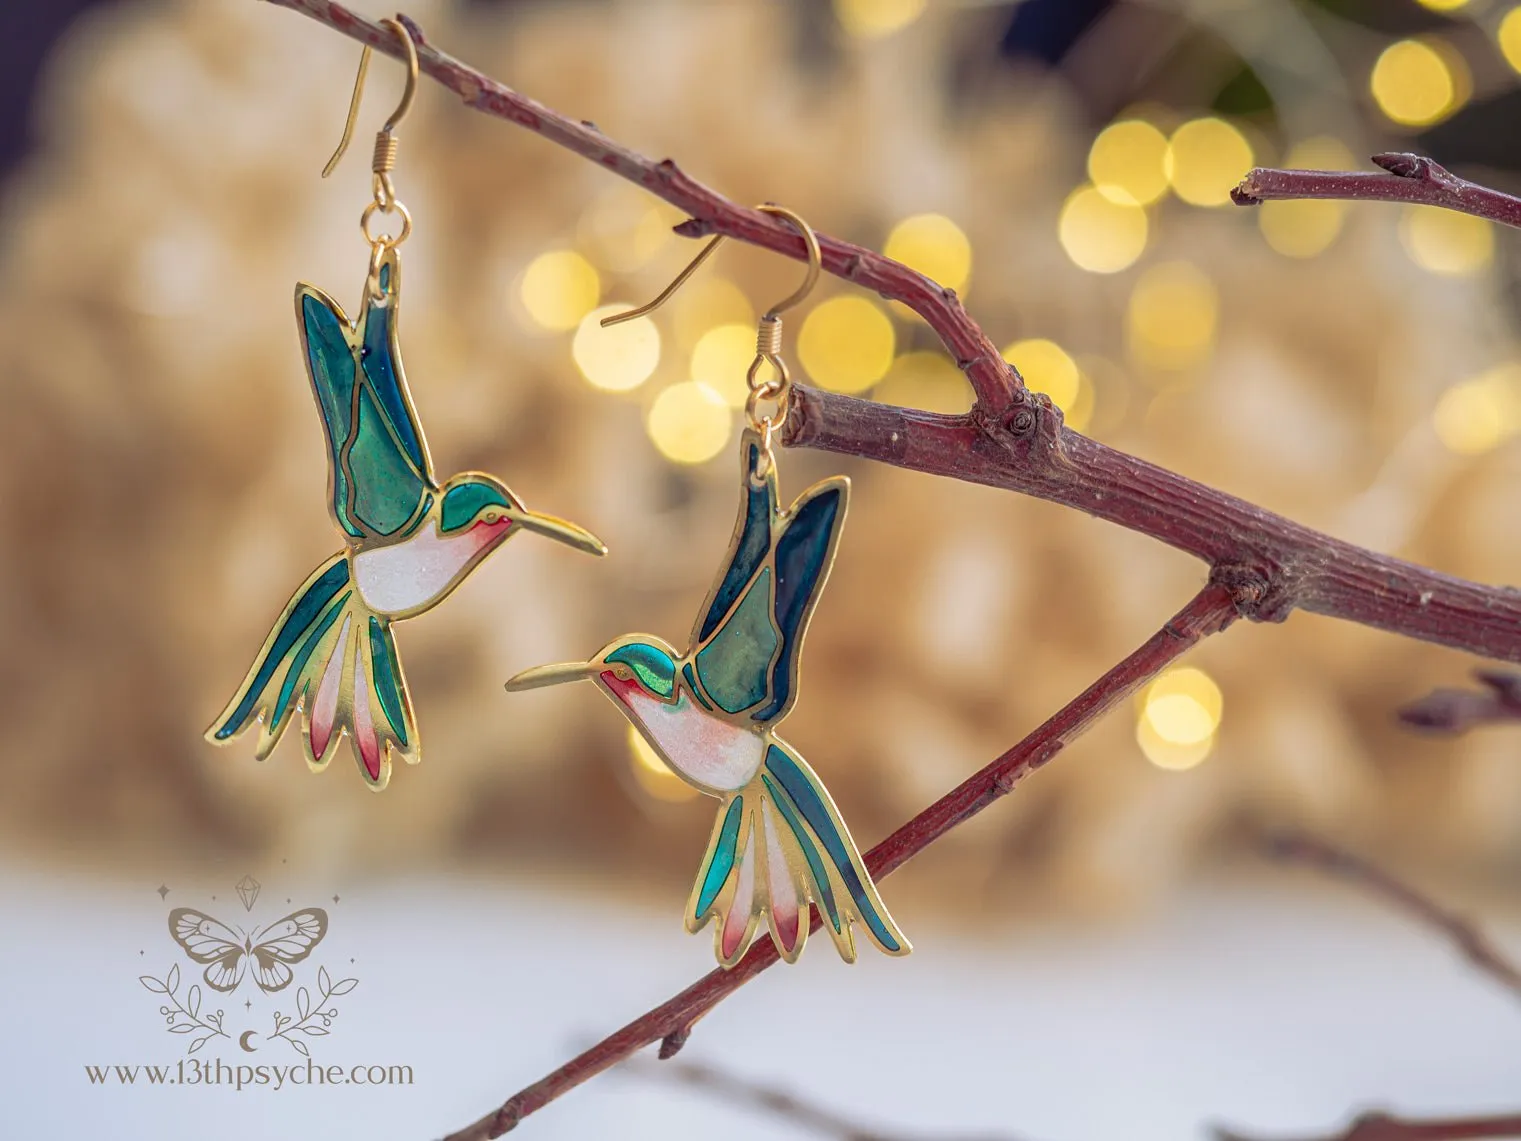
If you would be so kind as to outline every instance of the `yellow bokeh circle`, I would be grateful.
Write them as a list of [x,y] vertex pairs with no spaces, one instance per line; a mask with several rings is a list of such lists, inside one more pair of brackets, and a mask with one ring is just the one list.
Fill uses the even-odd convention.
[[702,463],[717,455],[728,442],[731,430],[732,413],[728,404],[713,388],[699,381],[688,381],[672,385],[659,393],[648,413],[646,425],[649,436],[661,454],[674,462],[688,464]]
[[1447,390],[1439,399],[1433,413],[1433,427],[1444,446],[1457,454],[1476,455],[1490,450],[1521,432],[1521,364],[1512,363],[1499,366]]
[[526,268],[520,281],[520,297],[529,316],[536,325],[552,331],[565,331],[575,328],[600,299],[601,283],[597,271],[585,257],[573,250],[553,250],[539,255]]
[[892,229],[884,247],[884,254],[924,274],[941,285],[964,293],[970,275],[972,258],[971,245],[965,233],[951,219],[939,214],[928,213],[905,218]]
[[755,310],[747,295],[733,281],[717,275],[707,276],[700,274],[687,282],[667,304],[677,344],[690,351],[715,326],[733,324],[749,327],[753,339],[756,320]]
[[747,372],[756,355],[756,329],[753,325],[730,323],[712,327],[698,339],[692,353],[691,378],[712,387],[732,408],[743,408],[748,395]]
[[1251,146],[1239,129],[1224,120],[1213,116],[1184,122],[1171,136],[1164,158],[1164,167],[1168,180],[1179,197],[1190,204],[1201,206],[1221,206],[1231,203],[1230,193],[1253,166],[1254,158]]
[[1068,197],[1059,215],[1058,236],[1062,247],[1072,261],[1081,268],[1096,273],[1114,273],[1126,269],[1136,261],[1144,251],[1148,236],[1148,222],[1145,210],[1139,204],[1114,201],[1091,185],[1078,188]]
[[1218,685],[1202,670],[1191,667],[1177,667],[1164,671],[1141,694],[1136,736],[1143,752],[1153,764],[1166,769],[1184,769],[1192,767],[1206,758],[1212,749],[1223,713],[1223,697]]
[[1521,4],[1506,13],[1499,26],[1497,34],[1498,43],[1507,62],[1514,71],[1521,72]]
[[905,27],[920,17],[926,8],[927,0],[833,0],[836,16],[845,30],[853,35],[869,38],[888,35]]
[[1461,57],[1442,42],[1406,38],[1389,45],[1376,61],[1369,80],[1370,92],[1381,112],[1390,120],[1402,126],[1423,127],[1438,122],[1456,110],[1466,98],[1468,79]]
[[1127,347],[1136,363],[1156,369],[1186,369],[1209,357],[1215,339],[1219,304],[1215,285],[1203,271],[1188,261],[1171,261],[1151,267],[1136,284],[1127,307],[1126,321]]
[[1164,164],[1169,140],[1156,126],[1143,120],[1122,120],[1107,127],[1096,137],[1089,153],[1087,165],[1089,176],[1097,190],[1107,198],[1123,204],[1151,204],[1166,194],[1169,182]]
[[1458,276],[1476,273],[1489,265],[1493,259],[1495,242],[1492,224],[1482,219],[1433,206],[1409,205],[1402,210],[1399,226],[1400,238],[1409,256],[1424,269],[1443,276]]
[[896,337],[891,321],[881,307],[862,297],[844,296],[826,300],[813,309],[804,320],[797,342],[799,360],[811,379],[821,387],[843,393],[860,393],[871,387],[885,375],[893,362]]
[[624,311],[628,306],[614,305],[595,309],[580,322],[572,342],[573,359],[589,384],[605,391],[628,391],[638,387],[655,371],[660,359],[660,336],[657,328],[647,316],[603,329],[599,323],[601,317]]

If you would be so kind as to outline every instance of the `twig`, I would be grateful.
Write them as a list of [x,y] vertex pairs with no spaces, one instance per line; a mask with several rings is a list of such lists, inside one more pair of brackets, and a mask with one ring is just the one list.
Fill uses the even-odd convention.
[[762,1111],[817,1134],[843,1141],[1014,1141],[1010,1136],[985,1134],[975,1138],[963,1134],[959,1139],[948,1135],[906,1134],[897,1131],[889,1132],[860,1125],[831,1110],[816,1105],[784,1089],[737,1077],[705,1064],[686,1061],[660,1064],[632,1057],[619,1068],[623,1071],[674,1082],[698,1089],[726,1102]]
[[[926,809],[867,853],[864,861],[875,878],[881,879],[946,833],[1012,790],[1017,782],[1049,761],[1107,711],[1205,637],[1224,629],[1235,619],[1243,590],[1212,582],[1156,634],[1018,744]],[[670,1057],[685,1039],[693,1023],[730,994],[779,960],[773,942],[757,941],[734,968],[713,972],[507,1100],[500,1108],[450,1136],[445,1141],[480,1141],[501,1136],[530,1114],[647,1045],[662,1040],[661,1058]],[[815,909],[811,928],[816,931],[821,920]]]
[[1231,194],[1238,205],[1255,205],[1265,201],[1315,198],[1426,204],[1460,212],[1512,227],[1521,227],[1521,199],[1462,179],[1428,158],[1410,153],[1383,153],[1372,156],[1372,161],[1388,173],[1253,168]]
[[[1349,545],[1065,429],[1060,412],[1043,395],[1030,393],[955,295],[918,272],[863,247],[820,234],[824,270],[914,309],[933,329],[974,388],[978,404],[968,416],[952,417],[913,412],[799,386],[783,441],[1006,488],[1064,504],[1132,529],[1201,558],[1220,576],[1255,584],[1259,600],[1246,617],[1279,622],[1296,607],[1503,660],[1521,662],[1521,594],[1502,587],[1482,586]],[[418,45],[420,68],[473,108],[527,128],[645,188],[691,216],[676,231],[692,237],[721,234],[800,260],[804,243],[786,223],[730,200],[684,174],[671,160],[656,162],[610,140],[593,126],[558,113],[435,49],[412,21],[406,21]],[[300,12],[381,51],[398,56],[402,50],[394,33],[330,0],[268,0]],[[1368,174],[1370,178],[1425,185],[1420,179]],[[1454,203],[1472,197],[1465,188],[1449,192]]]
[[1475,670],[1475,677],[1487,688],[1480,690],[1440,688],[1398,710],[1397,717],[1407,725],[1434,733],[1458,735],[1483,725],[1521,720],[1521,676],[1513,672],[1491,669]]
[[[1477,1140],[1521,1137],[1521,1113],[1481,1117],[1415,1120],[1395,1117],[1379,1112],[1372,1112],[1360,1116],[1343,1132],[1312,1138],[1306,1138],[1301,1141],[1473,1141]],[[1217,1125],[1213,1131],[1217,1141],[1255,1141],[1248,1136]]]
[[1383,898],[1418,921],[1446,937],[1472,965],[1521,999],[1521,969],[1493,947],[1486,937],[1469,921],[1383,870],[1324,839],[1299,831],[1281,831],[1263,836],[1263,850],[1273,859],[1302,864],[1345,880]]

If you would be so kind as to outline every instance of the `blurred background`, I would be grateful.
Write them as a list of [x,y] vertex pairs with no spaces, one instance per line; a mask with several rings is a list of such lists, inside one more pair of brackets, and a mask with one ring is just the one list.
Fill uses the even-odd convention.
[[[381,797],[367,794],[345,758],[313,777],[293,738],[257,765],[249,739],[218,751],[202,740],[294,587],[334,548],[324,452],[289,304],[298,278],[355,306],[368,257],[356,223],[370,192],[362,155],[317,178],[342,126],[358,47],[308,18],[250,0],[13,0],[0,15],[0,429],[2,781],[0,962],[13,1010],[42,1036],[0,1047],[22,1126],[82,1093],[79,1063],[173,1056],[149,1015],[135,1039],[137,950],[167,955],[158,886],[224,895],[242,874],[349,898],[371,968],[370,1039],[431,1076],[411,1091],[272,1099],[285,1127],[338,1136],[336,1098],[376,1136],[442,1134],[696,976],[710,954],[677,923],[714,810],[661,767],[589,686],[507,696],[500,682],[526,665],[583,656],[628,629],[683,639],[733,526],[737,432],[756,315],[796,282],[795,264],[731,244],[658,315],[604,332],[597,317],[654,295],[696,250],[670,231],[682,215],[594,166],[424,84],[404,129],[395,184],[413,213],[401,344],[437,468],[497,472],[534,508],[583,522],[612,549],[600,563],[549,543],[515,543],[399,637],[425,749]],[[1521,533],[1509,523],[1521,475],[1517,244],[1485,222],[1420,207],[1303,202],[1234,208],[1227,192],[1251,165],[1362,168],[1377,150],[1416,150],[1490,186],[1521,190],[1521,7],[1497,0],[421,0],[407,8],[436,46],[744,202],[783,202],[820,229],[889,253],[961,292],[972,315],[1077,430],[1338,536],[1486,583],[1516,579]],[[1515,1013],[1430,936],[1311,876],[1261,868],[1248,837],[1261,823],[1308,825],[1417,879],[1521,942],[1521,729],[1430,739],[1400,728],[1392,711],[1477,664],[1464,656],[1307,615],[1211,640],[1025,785],[885,882],[886,899],[918,948],[911,960],[840,968],[820,942],[795,972],[773,971],[710,1018],[689,1049],[859,1113],[864,1123],[1055,1137],[1188,1135],[1210,1116],[1313,1131],[1364,1102],[1470,1114],[1521,1090]],[[1047,503],[801,451],[781,455],[784,496],[839,470],[854,479],[850,522],[808,641],[802,702],[787,724],[866,848],[1022,736],[1163,623],[1203,581],[1199,564],[1154,542]],[[931,333],[907,310],[827,278],[789,326],[788,351],[809,383],[898,404],[960,412],[972,394]],[[596,1083],[532,1123],[546,1136],[796,1136],[795,1129],[632,1077]],[[185,1100],[93,1090],[82,1112],[131,1136],[200,1135]],[[358,132],[374,130],[400,90],[400,68],[378,58]],[[760,1001],[788,1010],[789,1028],[756,1029]]]

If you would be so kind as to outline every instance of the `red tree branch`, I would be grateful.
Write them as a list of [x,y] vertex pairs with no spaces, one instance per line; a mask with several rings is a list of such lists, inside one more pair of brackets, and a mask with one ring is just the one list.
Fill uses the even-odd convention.
[[[1156,634],[1018,744],[923,811],[866,854],[865,861],[874,878],[883,878],[956,826],[985,809],[1033,771],[1047,763],[1106,712],[1203,638],[1227,627],[1237,616],[1238,600],[1249,600],[1250,591],[1211,583]],[[501,1136],[525,1117],[638,1050],[657,1041],[662,1042],[661,1057],[668,1058],[681,1048],[695,1021],[744,984],[780,960],[773,942],[757,941],[734,968],[714,970],[672,998],[632,1022],[545,1077],[512,1096],[500,1108],[450,1136],[445,1141],[483,1141]],[[812,930],[819,928],[820,915],[812,912]]]
[[1231,194],[1238,205],[1255,205],[1265,201],[1315,198],[1366,201],[1387,201],[1430,205],[1465,213],[1513,227],[1521,227],[1521,199],[1456,177],[1441,165],[1425,157],[1407,153],[1381,153],[1371,159],[1387,173],[1253,168]]
[[[1521,1137],[1521,1113],[1481,1117],[1418,1120],[1399,1118],[1376,1112],[1361,1115],[1345,1131],[1313,1138],[1306,1138],[1301,1141],[1473,1141],[1477,1140]],[[1254,1141],[1247,1136],[1218,1126],[1214,1131],[1218,1141]]]
[[1263,848],[1267,855],[1277,860],[1301,864],[1349,882],[1387,901],[1411,917],[1447,938],[1474,967],[1510,991],[1514,997],[1521,998],[1521,968],[1497,950],[1473,923],[1382,869],[1326,840],[1301,831],[1281,831],[1265,834]]
[[1475,584],[1326,536],[1256,506],[1116,450],[1062,426],[1059,412],[1038,393],[1000,430],[976,410],[965,416],[948,416],[893,407],[811,389],[797,389],[787,431],[788,443],[873,459],[901,467],[1017,491],[1071,506],[1151,536],[1208,562],[1219,577],[1256,584],[1260,600],[1245,616],[1258,620],[1281,620],[1296,608],[1508,660],[1521,660],[1521,592]]

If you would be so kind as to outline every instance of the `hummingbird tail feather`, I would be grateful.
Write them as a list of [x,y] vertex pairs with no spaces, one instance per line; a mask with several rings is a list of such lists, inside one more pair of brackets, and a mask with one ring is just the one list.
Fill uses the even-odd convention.
[[771,937],[783,959],[792,963],[801,955],[809,930],[808,904],[817,905],[823,925],[845,962],[856,959],[853,924],[859,922],[884,953],[903,956],[911,949],[882,902],[863,861],[827,791],[805,762],[773,743],[757,778],[724,800],[688,904],[685,926],[694,933],[716,917],[715,955],[725,968],[734,966],[748,948],[763,914],[767,917]]
[[310,767],[323,768],[347,733],[362,775],[371,789],[383,789],[388,781],[392,752],[413,763],[417,756],[417,736],[409,696],[388,621],[370,612],[351,590],[348,557],[341,553],[321,565],[292,598],[272,630],[242,686],[206,736],[213,743],[224,744],[257,722],[256,758],[266,759],[300,709],[304,723],[303,742]]

